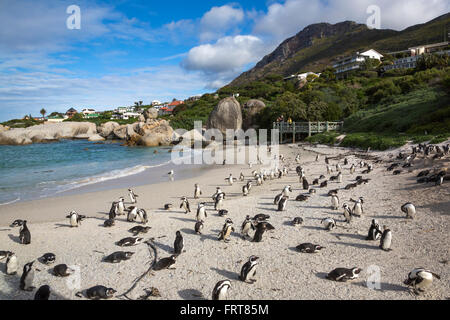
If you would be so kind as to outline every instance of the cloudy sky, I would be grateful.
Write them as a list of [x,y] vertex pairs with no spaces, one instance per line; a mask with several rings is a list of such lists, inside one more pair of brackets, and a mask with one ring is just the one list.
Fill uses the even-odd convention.
[[[381,10],[381,27],[401,30],[412,25],[425,22],[450,11],[450,2],[446,0],[315,0],[256,1],[244,0],[238,2],[216,1],[184,1],[124,0],[108,1],[90,0],[50,1],[0,0],[0,121],[23,116],[30,113],[37,116],[42,106],[48,111],[66,111],[70,106],[75,108],[92,107],[103,110],[131,104],[139,100],[149,103],[153,100],[167,101],[174,98],[183,99],[193,95],[211,92],[226,84],[243,71],[248,70],[266,54],[270,52],[283,40],[297,33],[309,24],[321,22],[335,23],[346,20],[366,23],[368,17],[367,8],[371,5],[378,5]],[[69,29],[66,23],[71,14],[66,12],[70,5],[77,5],[80,9],[80,29]]]

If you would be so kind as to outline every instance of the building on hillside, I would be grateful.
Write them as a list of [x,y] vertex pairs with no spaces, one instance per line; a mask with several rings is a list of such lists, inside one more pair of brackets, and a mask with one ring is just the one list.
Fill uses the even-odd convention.
[[375,50],[371,49],[360,53],[360,51],[351,56],[343,58],[337,61],[333,66],[336,71],[336,75],[341,75],[347,72],[360,69],[362,63],[369,59],[375,59],[380,61],[384,56]]
[[194,102],[199,100],[200,98],[201,100],[202,95],[196,95],[191,97],[190,97],[185,100],[185,102]]
[[84,109],[83,109],[81,113],[82,113],[85,118],[88,115],[95,114],[97,113],[94,109],[86,108]]
[[308,76],[313,75],[317,77],[320,77],[321,73],[307,72],[308,73],[303,73],[295,75],[292,75],[283,79],[284,81],[295,80],[302,81],[306,80]]
[[169,106],[171,105],[163,107],[158,110],[158,114],[159,116],[172,115],[175,108],[174,106]]
[[68,111],[67,109],[66,115],[69,119],[71,118],[78,113],[76,109],[72,108],[71,107]]
[[48,123],[59,123],[64,121],[65,119],[64,117],[58,116],[49,116],[47,120]]

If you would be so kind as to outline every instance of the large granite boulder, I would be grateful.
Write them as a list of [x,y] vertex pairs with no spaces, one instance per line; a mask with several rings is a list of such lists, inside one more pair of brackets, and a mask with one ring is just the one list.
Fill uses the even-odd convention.
[[233,97],[228,97],[219,102],[219,103],[211,113],[207,122],[207,129],[217,129],[223,133],[225,139],[227,129],[237,130],[242,129],[242,123],[243,123],[241,107],[238,101]]
[[0,126],[0,132],[2,132],[10,129],[9,128],[9,127],[1,125]]
[[84,138],[88,138],[97,134],[97,129],[95,123],[81,122],[64,122],[60,123],[50,123],[24,128],[16,128],[0,132],[0,144],[15,145],[21,145],[35,143],[39,143],[57,141],[61,139],[73,139],[82,137]]
[[98,134],[96,135],[94,135],[88,138],[88,141],[95,142],[101,142],[106,140],[105,138]]
[[98,127],[98,132],[101,137],[106,138],[114,137],[114,130],[120,127],[119,123],[113,122],[112,121],[110,122],[105,123]]
[[261,100],[253,99],[244,104],[244,110],[243,129],[246,130],[254,128],[252,129],[258,129],[257,125],[255,123],[256,117],[262,110],[266,108],[266,105]]
[[145,121],[155,119],[159,118],[158,117],[158,110],[154,108],[150,108],[146,110],[145,110],[143,114]]

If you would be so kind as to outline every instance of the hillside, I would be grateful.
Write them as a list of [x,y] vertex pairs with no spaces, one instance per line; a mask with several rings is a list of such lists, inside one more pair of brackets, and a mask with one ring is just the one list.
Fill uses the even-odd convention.
[[368,29],[366,25],[348,21],[335,24],[322,23],[310,25],[296,35],[286,40],[273,52],[265,57],[252,69],[242,74],[228,85],[232,87],[241,86],[253,81],[260,80],[269,75],[274,74],[284,76],[306,71],[320,72],[332,63],[336,59],[364,49],[372,48],[382,52],[389,52],[401,50],[416,45],[443,41],[446,28],[450,23],[450,12],[427,23],[410,27],[402,31]]

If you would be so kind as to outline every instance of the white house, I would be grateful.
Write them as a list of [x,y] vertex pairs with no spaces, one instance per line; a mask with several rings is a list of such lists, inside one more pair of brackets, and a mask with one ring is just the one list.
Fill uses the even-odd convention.
[[375,50],[371,49],[361,53],[358,51],[355,55],[338,60],[333,66],[336,70],[336,74],[338,74],[360,69],[361,64],[368,59],[375,59],[380,61],[384,56]]
[[285,81],[293,79],[296,79],[300,81],[306,80],[309,75],[313,75],[317,77],[320,77],[321,73],[307,72],[305,73],[294,75],[292,75],[288,77],[284,78]]
[[83,109],[81,113],[85,116],[87,115],[94,114],[97,112],[93,109]]

